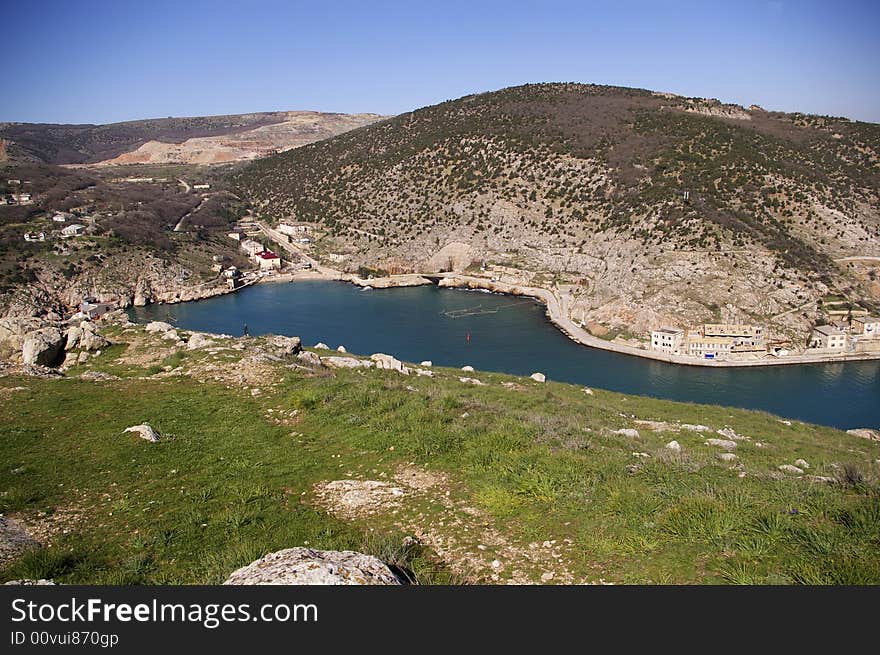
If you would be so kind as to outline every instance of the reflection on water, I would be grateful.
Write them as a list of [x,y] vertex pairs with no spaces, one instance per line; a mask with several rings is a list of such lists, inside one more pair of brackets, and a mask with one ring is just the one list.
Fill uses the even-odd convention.
[[310,281],[291,284],[264,284],[239,293],[187,304],[141,308],[131,311],[135,320],[167,320],[187,329],[240,335],[246,322],[251,335],[275,333],[301,336],[307,345],[322,341],[334,348],[341,344],[355,353],[387,352],[407,361],[432,360],[436,365],[458,367],[468,364],[476,368],[527,375],[539,370],[552,379],[624,392],[680,400],[760,409],[784,416],[845,428],[880,426],[880,361],[735,369],[680,366],[583,347],[571,341],[548,322],[539,303],[483,293],[428,287],[365,291],[346,283]]

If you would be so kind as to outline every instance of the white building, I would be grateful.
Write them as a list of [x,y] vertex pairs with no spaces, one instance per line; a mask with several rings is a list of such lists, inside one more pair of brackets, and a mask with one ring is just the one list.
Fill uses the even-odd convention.
[[852,318],[852,333],[866,339],[880,339],[880,317],[872,316],[863,316]]
[[846,333],[841,329],[835,326],[825,325],[815,328],[811,337],[810,344],[810,348],[820,349],[837,352],[842,352],[846,346]]
[[672,354],[679,353],[684,339],[684,331],[676,328],[660,328],[651,332],[651,342],[652,350]]
[[276,270],[280,270],[281,268],[282,262],[279,256],[271,251],[265,250],[261,252],[258,252],[255,256],[261,271]]
[[728,355],[732,352],[734,341],[732,337],[724,337],[706,336],[698,332],[688,335],[686,347],[689,355],[703,359],[727,359]]
[[191,187],[195,190],[202,190],[209,189],[211,184],[207,184],[203,183],[201,184],[196,184]]
[[306,234],[309,232],[309,226],[302,224],[280,223],[277,228],[278,231],[286,235],[294,236],[298,236]]
[[257,255],[257,253],[264,251],[265,249],[262,244],[256,241],[249,239],[247,239],[241,242],[241,248],[246,252],[249,257],[253,257]]
[[45,241],[45,236],[44,232],[32,233],[34,232],[26,232],[24,235],[24,240],[28,242],[41,242]]
[[79,224],[70,224],[61,230],[61,234],[63,238],[68,238],[77,236],[81,235],[85,231],[85,227]]

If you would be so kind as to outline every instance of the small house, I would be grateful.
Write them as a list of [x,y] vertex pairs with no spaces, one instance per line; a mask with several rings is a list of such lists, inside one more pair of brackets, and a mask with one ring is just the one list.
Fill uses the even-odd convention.
[[262,244],[258,242],[251,239],[247,239],[241,242],[241,247],[246,253],[250,257],[255,257],[259,253],[265,251],[265,249]]
[[45,241],[45,236],[44,232],[32,233],[34,232],[26,232],[24,235],[24,240],[27,242],[41,242]]
[[810,343],[810,348],[825,350],[835,352],[843,352],[846,346],[846,333],[841,329],[835,326],[828,325],[824,325],[815,328],[811,336]]
[[63,238],[67,238],[79,236],[84,232],[85,228],[83,225],[77,224],[70,224],[61,230],[61,234]]
[[256,259],[259,265],[261,271],[280,270],[282,262],[279,256],[273,252],[268,250],[265,250],[256,254]]
[[55,214],[52,218],[53,221],[59,223],[65,223],[66,221],[66,216],[62,214],[58,213],[59,214]]

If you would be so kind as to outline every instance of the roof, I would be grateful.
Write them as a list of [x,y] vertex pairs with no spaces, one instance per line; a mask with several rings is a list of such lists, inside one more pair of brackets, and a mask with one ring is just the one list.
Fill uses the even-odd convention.
[[828,336],[835,336],[844,334],[843,330],[835,326],[829,325],[823,325],[815,328],[815,332]]
[[683,330],[674,328],[663,327],[653,331],[661,333],[672,335],[676,335],[683,334]]
[[880,317],[875,316],[871,315],[865,316],[853,317],[853,321],[857,321],[863,323],[873,323],[880,322]]
[[267,250],[256,253],[256,256],[266,260],[279,259],[279,256],[273,252]]

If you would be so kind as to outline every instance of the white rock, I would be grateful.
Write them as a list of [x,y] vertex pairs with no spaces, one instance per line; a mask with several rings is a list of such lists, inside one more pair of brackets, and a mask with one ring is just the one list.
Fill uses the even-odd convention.
[[434,375],[435,374],[431,371],[425,369],[417,368],[415,371],[417,375],[422,376],[433,377]]
[[803,459],[799,458],[793,462],[794,466],[795,466],[802,469],[808,469],[810,468],[810,464],[806,461]]
[[27,365],[54,366],[59,362],[65,346],[66,337],[57,327],[46,327],[27,333],[24,337],[21,348],[23,364]]
[[187,342],[187,349],[192,350],[214,346],[215,342],[203,334],[195,333],[190,336]]
[[479,386],[485,385],[485,383],[477,379],[468,377],[459,377],[459,381],[466,384],[478,385]]
[[539,372],[534,373],[529,376],[532,380],[543,383],[546,379],[545,375]]
[[432,367],[432,361],[430,360],[426,360],[421,362],[420,361],[420,365],[426,367]]
[[374,362],[372,361],[346,357],[332,356],[321,358],[321,362],[325,365],[332,368],[370,368],[374,366]]
[[737,444],[735,441],[729,440],[710,438],[704,443],[707,445],[719,447],[723,448],[727,450],[732,450],[737,448]]
[[336,350],[341,353],[347,353],[347,352],[346,348],[342,345],[339,345]]
[[746,439],[747,438],[735,432],[732,428],[726,427],[727,428],[720,429],[716,431],[718,434],[728,439],[737,441]]
[[586,395],[590,395],[590,396],[594,395],[594,393],[592,389],[584,387],[583,391]]
[[794,474],[798,475],[803,474],[804,471],[800,468],[792,465],[784,464],[777,467],[780,471],[787,473]]
[[166,322],[154,321],[147,324],[145,328],[146,332],[166,332],[173,329],[172,325]]
[[376,353],[371,356],[371,360],[375,362],[377,368],[387,370],[393,370],[408,376],[410,371],[403,363],[392,356],[382,353]]
[[148,424],[142,424],[134,426],[125,429],[124,432],[136,433],[143,439],[153,443],[158,442],[160,437],[159,433]]
[[854,429],[850,429],[846,431],[849,434],[863,438],[876,441],[880,441],[880,430],[878,430],[867,428],[858,428]]
[[678,452],[681,451],[681,446],[678,441],[674,440],[666,444],[665,447],[667,449]]
[[232,573],[223,585],[397,585],[401,583],[385,564],[375,557],[351,551],[322,551],[297,547],[271,553]]
[[737,460],[737,455],[729,452],[721,453],[716,454],[716,458],[721,461],[728,462]]
[[691,424],[682,424],[681,427],[682,429],[695,432],[700,432],[711,431],[711,428],[707,426],[698,424],[697,425]]
[[627,428],[621,428],[623,429],[614,430],[610,433],[617,434],[632,438],[639,438],[640,434],[637,429]]
[[310,366],[321,366],[322,362],[321,358],[316,354],[310,351],[302,351],[297,355],[297,359],[301,361]]
[[471,366],[467,365],[462,367],[461,366],[461,370],[467,372],[474,372],[474,368]]
[[322,342],[318,342],[314,347],[315,349],[319,349],[328,350],[331,348]]

